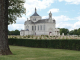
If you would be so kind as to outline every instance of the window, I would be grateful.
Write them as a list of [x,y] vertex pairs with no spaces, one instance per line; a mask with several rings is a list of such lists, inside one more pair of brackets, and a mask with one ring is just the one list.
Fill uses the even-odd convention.
[[32,25],[32,29],[33,31],[33,27]]
[[36,27],[35,25],[35,29],[36,31]]
[[39,26],[41,27],[40,30],[42,30],[42,25]]
[[38,31],[39,29],[39,24],[38,26]]
[[45,29],[45,24],[44,26],[44,31]]
[[36,21],[36,18],[32,19]]

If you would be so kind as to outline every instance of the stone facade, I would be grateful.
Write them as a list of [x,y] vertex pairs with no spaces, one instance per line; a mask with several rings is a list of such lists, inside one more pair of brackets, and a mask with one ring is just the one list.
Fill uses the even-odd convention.
[[56,22],[53,18],[52,20],[52,13],[50,11],[49,16],[49,18],[47,19],[42,19],[42,17],[37,14],[36,9],[35,7],[35,12],[31,17],[30,15],[30,20],[25,21],[24,26],[24,30],[21,30],[20,33],[21,36],[32,35],[60,35],[60,33],[59,29],[55,28],[56,27],[55,24],[56,26]]

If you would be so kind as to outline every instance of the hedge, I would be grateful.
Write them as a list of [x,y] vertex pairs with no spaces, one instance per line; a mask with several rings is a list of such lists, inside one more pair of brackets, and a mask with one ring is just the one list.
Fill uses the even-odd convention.
[[80,40],[79,40],[73,39],[75,40],[70,39],[69,41],[69,39],[65,40],[67,39],[62,40],[64,39],[60,40],[62,39],[50,40],[41,40],[27,39],[15,39],[11,38],[7,40],[9,40],[9,45],[13,45],[22,46],[31,47],[44,48],[50,48],[61,49],[65,49],[76,50],[80,50]]

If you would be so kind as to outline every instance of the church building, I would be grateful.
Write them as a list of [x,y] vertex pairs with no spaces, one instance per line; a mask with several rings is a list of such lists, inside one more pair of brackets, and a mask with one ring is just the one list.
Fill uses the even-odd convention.
[[42,19],[42,17],[41,16],[37,14],[37,11],[35,7],[35,11],[33,15],[31,17],[30,15],[30,20],[26,19],[28,20],[24,22],[24,30],[21,30],[20,33],[21,36],[32,35],[49,35],[53,36],[56,35],[60,35],[60,30],[56,28],[56,23],[55,19],[52,19],[52,13],[50,11],[49,16],[49,18],[47,19]]

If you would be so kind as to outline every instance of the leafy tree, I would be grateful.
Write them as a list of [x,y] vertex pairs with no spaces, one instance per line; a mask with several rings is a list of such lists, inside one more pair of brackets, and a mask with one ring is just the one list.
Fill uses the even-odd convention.
[[75,29],[70,31],[69,34],[72,35],[80,35],[80,27],[79,29]]
[[80,27],[77,31],[77,34],[80,35]]
[[[23,0],[8,0],[10,1],[6,0],[0,0],[0,55],[7,55],[12,54],[12,53],[9,48],[8,41],[8,24],[11,24],[16,22],[16,18],[19,17],[21,17],[21,14],[25,13],[25,8],[24,10],[23,3],[24,3]],[[8,5],[8,3],[9,3],[9,4]]]
[[60,28],[60,34],[64,33],[64,35],[67,35],[69,32],[69,30],[65,28]]
[[26,13],[26,9],[24,8],[24,4],[25,0],[9,0],[8,3],[9,1],[8,10],[8,25],[13,23],[17,23],[16,22],[17,17],[21,17],[21,15]]
[[74,33],[74,30],[72,30],[68,33],[71,35],[75,34]]
[[15,35],[20,35],[20,31],[19,30],[15,30]]
[[74,33],[72,34],[77,35],[78,35],[77,31],[79,30],[75,29],[74,28]]
[[9,31],[8,34],[9,35],[20,35],[20,31],[19,30],[11,31],[7,30]]

